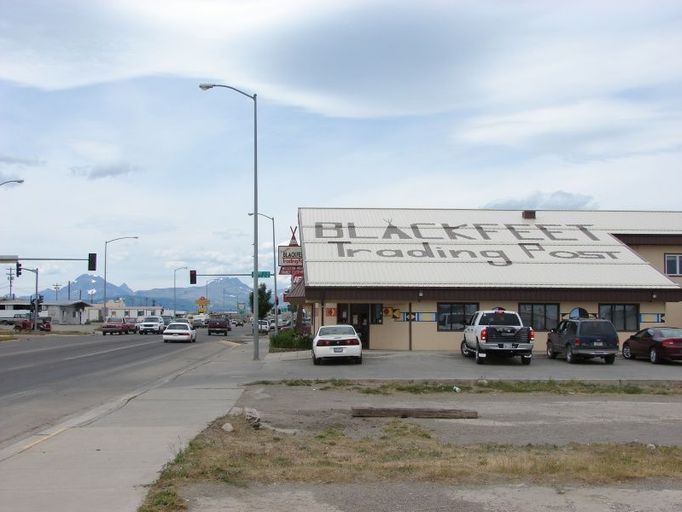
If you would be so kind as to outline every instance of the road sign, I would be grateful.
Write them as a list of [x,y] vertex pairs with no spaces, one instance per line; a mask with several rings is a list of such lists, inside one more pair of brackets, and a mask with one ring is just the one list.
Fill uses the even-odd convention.
[[[271,277],[271,272],[269,271],[258,271],[257,275],[258,275],[259,278],[267,278]],[[254,274],[252,271],[251,275],[253,278],[253,274]]]

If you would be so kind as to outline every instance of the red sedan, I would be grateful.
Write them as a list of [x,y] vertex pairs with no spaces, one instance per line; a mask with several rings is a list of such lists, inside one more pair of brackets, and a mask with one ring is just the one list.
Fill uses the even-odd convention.
[[662,327],[660,328],[648,328],[640,331],[633,335],[624,342],[622,348],[622,354],[625,359],[634,359],[638,357],[647,358],[653,363],[659,363],[665,360],[682,360],[682,328],[672,327]]

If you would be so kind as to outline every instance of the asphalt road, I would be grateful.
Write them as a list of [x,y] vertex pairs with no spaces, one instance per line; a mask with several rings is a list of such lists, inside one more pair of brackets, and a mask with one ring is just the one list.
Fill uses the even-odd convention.
[[[25,337],[21,341],[0,343],[0,442],[0,449],[20,439],[113,400],[134,396],[138,389],[145,388],[226,349],[229,340],[251,342],[248,328],[234,328],[228,337],[208,336],[201,328],[197,344],[165,344],[159,335],[138,335],[104,336],[98,335]],[[307,352],[271,354],[257,365],[243,365],[228,377],[234,383],[244,383],[266,379],[407,379],[426,380],[449,379],[488,379],[616,381],[682,381],[682,363],[654,365],[644,361],[627,361],[619,358],[614,365],[606,365],[600,360],[588,361],[572,366],[560,360],[549,360],[539,353],[530,366],[523,366],[518,359],[490,361],[484,366],[453,352],[397,352],[367,351],[362,365],[334,363],[314,367]],[[267,342],[262,340],[261,354],[267,354]]]
[[25,337],[19,341],[0,343],[0,411],[0,449],[16,440],[53,425],[69,417],[123,396],[134,395],[136,390],[212,356],[226,348],[224,337],[208,336],[201,330],[196,344],[163,343],[160,335],[135,335],[105,336],[99,335]]

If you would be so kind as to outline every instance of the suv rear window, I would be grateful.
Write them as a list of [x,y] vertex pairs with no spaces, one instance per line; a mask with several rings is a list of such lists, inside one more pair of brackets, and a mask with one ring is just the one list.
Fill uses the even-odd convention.
[[580,323],[580,335],[589,336],[617,336],[615,329],[610,322],[595,322],[585,321]]
[[480,319],[479,325],[498,325],[519,326],[521,325],[518,315],[511,313],[495,312],[493,313],[483,313]]

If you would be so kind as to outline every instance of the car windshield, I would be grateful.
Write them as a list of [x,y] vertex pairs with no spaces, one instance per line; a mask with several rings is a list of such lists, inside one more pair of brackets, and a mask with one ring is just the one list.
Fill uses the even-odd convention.
[[147,322],[155,322],[157,321],[157,317],[146,317],[144,321]]
[[189,330],[189,326],[187,324],[183,323],[173,323],[168,326],[169,331],[170,330]]
[[121,318],[110,318],[106,321],[109,323],[123,323],[123,319]]
[[580,335],[587,336],[617,336],[615,329],[610,322],[602,321],[601,322],[595,321],[588,321],[584,322],[581,322]]
[[682,337],[682,329],[678,328],[662,328],[664,329],[659,329],[655,336],[658,337],[670,338],[677,337]]
[[517,326],[521,325],[519,318],[516,314],[511,313],[497,312],[490,313],[484,313],[481,317],[479,324],[482,325],[496,325]]
[[352,326],[342,325],[333,326],[321,327],[318,334],[319,336],[338,335],[356,335],[356,333]]

